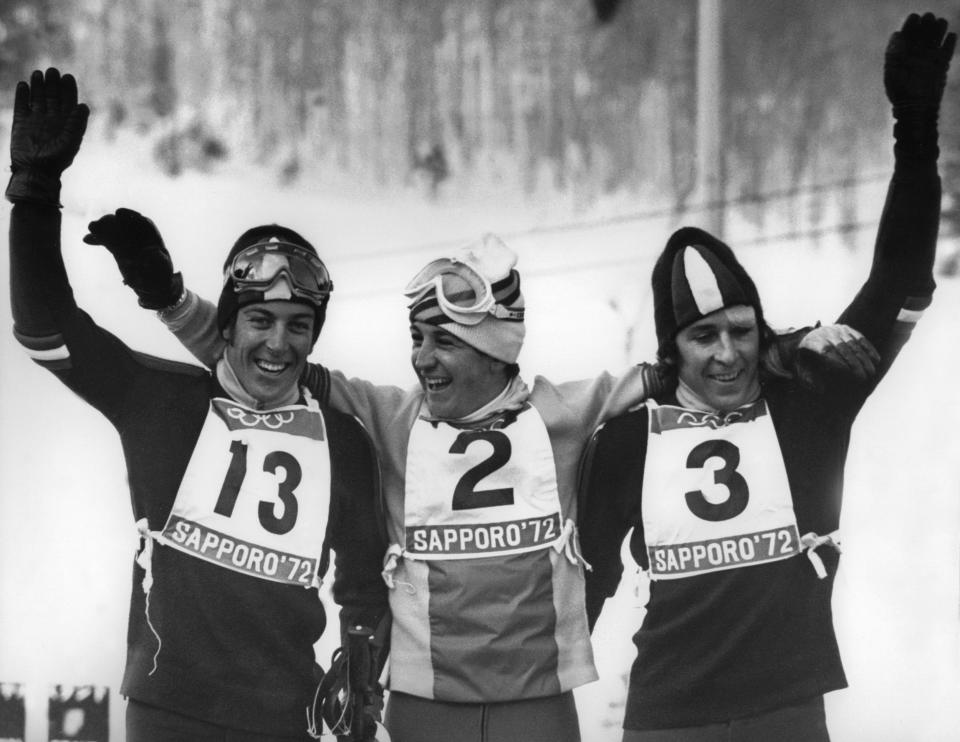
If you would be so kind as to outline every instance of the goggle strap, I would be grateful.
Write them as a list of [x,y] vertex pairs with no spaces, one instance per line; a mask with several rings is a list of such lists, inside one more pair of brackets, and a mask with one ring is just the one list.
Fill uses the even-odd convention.
[[511,309],[501,304],[495,304],[489,311],[490,314],[499,319],[507,321],[524,321],[525,312],[524,308]]
[[514,275],[514,271],[511,270],[509,274],[491,285],[491,290],[494,295],[498,292],[512,285],[512,289],[508,295],[496,300],[498,304],[509,306],[517,301],[520,295],[520,286],[519,277]]

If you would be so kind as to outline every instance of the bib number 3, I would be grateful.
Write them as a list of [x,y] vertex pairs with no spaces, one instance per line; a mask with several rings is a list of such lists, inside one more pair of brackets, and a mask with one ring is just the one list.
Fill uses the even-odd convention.
[[740,462],[740,451],[734,444],[724,440],[712,440],[701,443],[695,447],[688,456],[686,464],[689,469],[703,469],[710,458],[720,458],[723,463],[722,467],[713,471],[714,485],[722,485],[727,489],[728,495],[724,501],[716,503],[708,501],[702,489],[685,492],[686,503],[691,512],[701,519],[714,522],[732,519],[742,513],[746,508],[749,501],[749,488],[745,479],[736,469]]
[[[285,474],[284,479],[278,481],[278,498],[282,507],[282,514],[277,516],[277,504],[262,500],[258,505],[258,518],[264,529],[273,534],[282,535],[292,530],[296,522],[298,511],[298,503],[294,491],[300,483],[302,476],[302,469],[294,456],[284,451],[273,451],[264,458],[263,470],[276,475],[278,469],[282,468]],[[247,445],[234,439],[230,448],[232,458],[213,512],[231,518],[247,469]]]

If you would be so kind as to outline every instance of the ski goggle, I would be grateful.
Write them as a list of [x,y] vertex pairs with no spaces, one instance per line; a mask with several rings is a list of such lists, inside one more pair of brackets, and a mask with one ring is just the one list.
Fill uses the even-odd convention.
[[310,251],[298,245],[280,241],[269,241],[255,244],[242,250],[233,258],[225,275],[225,281],[232,281],[235,292],[257,291],[269,296],[271,290],[280,280],[284,280],[293,295],[322,306],[333,289],[333,283],[323,262]]
[[411,300],[411,308],[434,291],[439,308],[447,317],[462,325],[477,325],[488,315],[503,319],[523,320],[524,309],[512,310],[496,302],[493,289],[489,280],[469,265],[452,258],[441,258],[433,261],[426,266],[408,283],[403,293]]

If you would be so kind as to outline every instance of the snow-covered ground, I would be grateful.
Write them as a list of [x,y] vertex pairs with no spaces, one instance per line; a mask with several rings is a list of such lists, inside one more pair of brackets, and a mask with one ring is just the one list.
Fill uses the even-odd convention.
[[[411,384],[405,307],[399,289],[441,242],[463,240],[490,229],[507,235],[519,255],[528,309],[528,341],[520,361],[526,378],[539,372],[561,381],[651,358],[654,346],[648,275],[657,253],[676,224],[663,221],[614,222],[589,229],[548,232],[526,231],[535,226],[573,220],[558,203],[533,206],[505,195],[429,204],[410,192],[389,199],[360,192],[322,195],[305,187],[280,191],[262,172],[232,171],[167,180],[155,175],[137,141],[106,146],[91,141],[64,179],[64,253],[78,300],[99,322],[139,350],[187,361],[189,357],[122,284],[107,252],[81,243],[87,222],[123,204],[154,217],[189,285],[211,298],[218,292],[221,262],[234,238],[249,225],[273,221],[297,228],[317,245],[334,275],[336,290],[315,358],[357,376],[403,385]],[[955,382],[959,361],[960,280],[941,278],[934,304],[888,377],[865,407],[857,423],[849,458],[842,530],[844,556],[834,598],[835,617],[851,688],[828,696],[829,723],[835,742],[960,740],[960,393]],[[28,360],[6,330],[0,336],[0,681],[25,683],[29,742],[46,740],[45,702],[54,683],[118,686],[123,666],[130,568],[135,539],[118,439],[106,421]],[[867,272],[870,234],[855,251],[827,241],[815,248],[797,243],[746,248],[738,252],[760,287],[767,316],[777,327],[832,319],[852,296]],[[594,638],[601,680],[578,691],[584,742],[618,741],[626,672],[634,653],[629,639],[642,617],[643,583],[628,572],[619,595],[606,608]],[[864,194],[864,220],[878,218],[883,189]],[[122,700],[112,697],[112,740],[123,740]],[[0,302],[0,326],[11,327],[6,287]],[[8,261],[0,260],[0,285],[7,287]],[[0,231],[6,233],[9,209],[0,207]],[[324,643],[317,649],[324,664],[332,648]]]

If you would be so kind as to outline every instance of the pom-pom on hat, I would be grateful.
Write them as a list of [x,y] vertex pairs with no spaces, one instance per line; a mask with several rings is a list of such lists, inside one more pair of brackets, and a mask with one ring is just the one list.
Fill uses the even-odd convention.
[[[253,227],[242,234],[233,245],[224,263],[224,282],[217,306],[217,323],[221,333],[228,326],[239,308],[248,304],[276,300],[284,300],[306,304],[314,309],[315,319],[312,340],[316,341],[324,324],[327,304],[333,285],[326,268],[312,245],[296,231],[276,224]],[[276,272],[271,281],[244,280],[238,289],[238,284],[245,276],[231,274],[231,270],[238,255],[255,246],[263,249],[250,251],[255,255],[267,255],[266,260],[250,262],[263,272]]]
[[509,364],[516,363],[525,335],[524,313],[525,307],[520,287],[520,275],[516,269],[517,255],[499,238],[491,233],[486,235],[426,265],[408,284],[405,294],[410,300],[409,322],[424,322],[436,325],[487,355]]
[[754,307],[758,325],[763,326],[762,306],[755,284],[727,245],[703,230],[692,227],[685,227],[678,230],[670,237],[653,270],[652,279],[655,325],[660,351],[676,337],[677,332],[715,311],[735,305],[746,305]]

